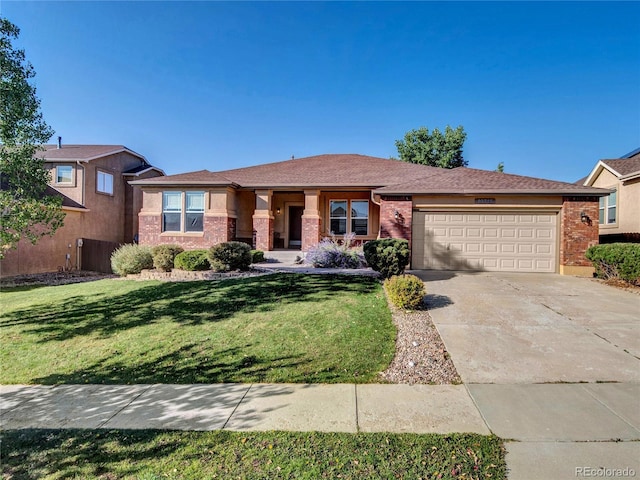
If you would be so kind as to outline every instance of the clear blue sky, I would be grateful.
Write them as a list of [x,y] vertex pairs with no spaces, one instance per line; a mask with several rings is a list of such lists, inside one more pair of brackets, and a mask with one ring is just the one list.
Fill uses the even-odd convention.
[[494,170],[503,161],[506,172],[569,181],[587,175],[598,159],[617,157],[640,146],[640,2],[494,3],[477,2],[241,3],[201,2],[37,2],[0,0],[1,14],[21,28],[19,43],[38,72],[35,81],[45,119],[67,143],[124,144],[170,174],[203,169],[220,170],[324,153],[356,153],[384,157],[398,155],[394,142],[412,128],[463,125],[468,135],[464,153],[470,167]]

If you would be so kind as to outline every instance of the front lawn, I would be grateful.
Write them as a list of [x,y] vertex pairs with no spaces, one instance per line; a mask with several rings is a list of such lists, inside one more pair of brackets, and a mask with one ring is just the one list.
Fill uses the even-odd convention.
[[488,478],[499,480],[507,478],[503,444],[498,437],[473,434],[430,435],[373,433],[348,434],[344,433],[236,432],[223,431],[203,432],[96,430],[14,430],[3,432],[1,448],[3,478],[22,479],[50,479],[67,478],[100,479],[121,478],[143,480],[176,479],[282,479],[287,478],[308,479],[329,478],[354,479],[477,479]]
[[288,274],[277,274],[214,282],[207,281],[171,283],[106,280],[61,286],[8,288],[0,292],[2,311],[0,318],[0,384],[107,383],[111,384],[256,382],[363,383],[376,381],[377,374],[385,369],[393,358],[395,346],[395,328],[380,285],[375,279],[361,277]]

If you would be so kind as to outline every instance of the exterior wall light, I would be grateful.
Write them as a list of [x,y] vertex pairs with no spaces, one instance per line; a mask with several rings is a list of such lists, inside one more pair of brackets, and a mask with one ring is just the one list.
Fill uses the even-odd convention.
[[580,215],[581,222],[588,225],[592,225],[590,224],[592,223],[590,218],[583,210]]
[[276,214],[280,215],[281,213],[281,209],[279,206],[276,210]]

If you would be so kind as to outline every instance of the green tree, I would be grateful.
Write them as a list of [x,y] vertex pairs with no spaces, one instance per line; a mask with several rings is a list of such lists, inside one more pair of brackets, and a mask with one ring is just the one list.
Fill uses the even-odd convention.
[[20,239],[25,238],[35,244],[42,236],[53,233],[63,224],[64,214],[61,209],[61,198],[46,195],[46,188],[49,181],[49,172],[45,169],[43,160],[35,157],[37,153],[53,134],[53,130],[44,122],[40,109],[40,102],[36,95],[36,90],[29,80],[35,76],[34,68],[25,58],[24,50],[14,48],[12,41],[18,38],[19,28],[4,18],[0,17],[0,215],[0,259],[10,249],[15,247]]
[[500,173],[504,173],[504,162],[500,162],[497,166],[496,170],[495,171]]
[[410,131],[405,134],[404,139],[395,142],[401,161],[445,168],[455,168],[469,164],[464,159],[462,153],[463,145],[467,135],[461,125],[454,129],[447,125],[443,134],[437,127],[431,132],[425,127]]

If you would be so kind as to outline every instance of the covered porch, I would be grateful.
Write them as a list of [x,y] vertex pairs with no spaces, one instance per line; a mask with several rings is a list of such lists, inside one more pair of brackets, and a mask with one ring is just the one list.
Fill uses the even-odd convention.
[[266,251],[281,249],[307,251],[322,239],[333,234],[339,237],[349,233],[355,234],[355,240],[359,243],[378,238],[380,230],[380,206],[372,199],[370,190],[354,191],[333,191],[317,189],[285,190],[257,190],[236,191],[236,210],[237,214],[236,239],[252,244],[255,249]]

